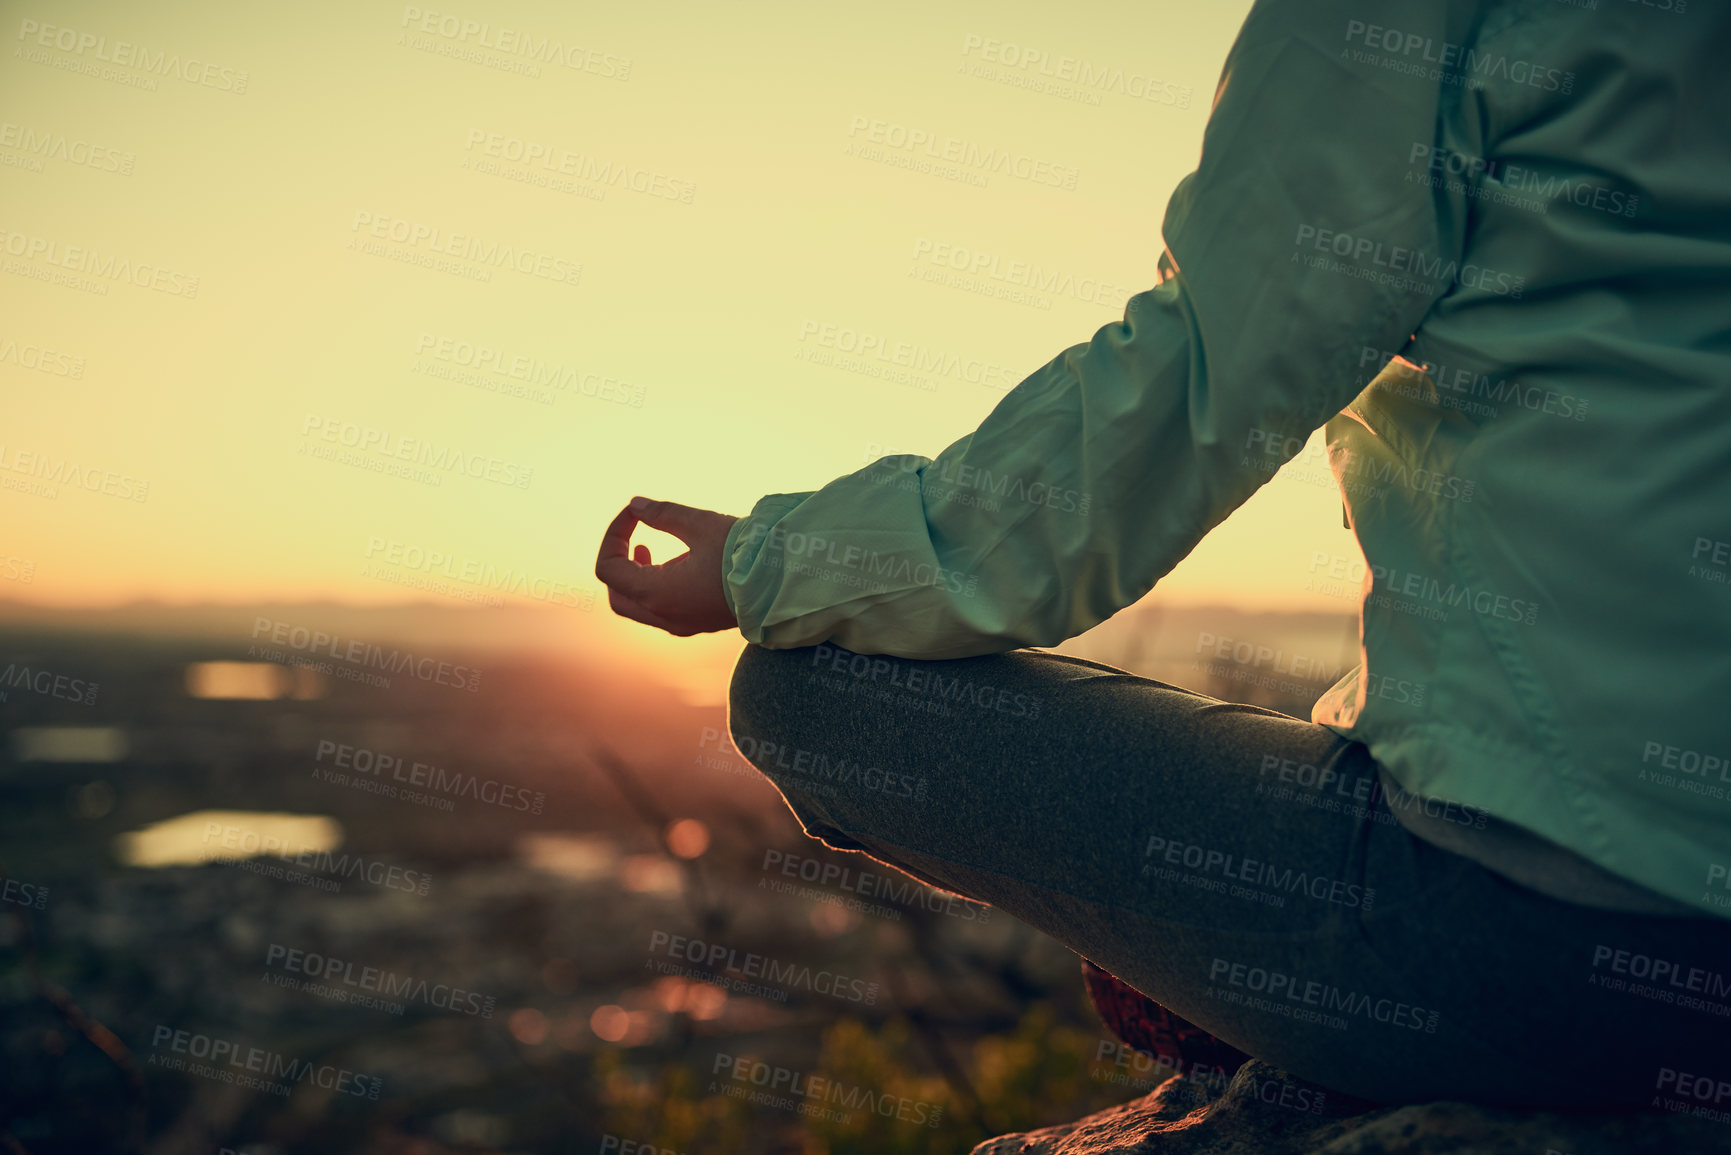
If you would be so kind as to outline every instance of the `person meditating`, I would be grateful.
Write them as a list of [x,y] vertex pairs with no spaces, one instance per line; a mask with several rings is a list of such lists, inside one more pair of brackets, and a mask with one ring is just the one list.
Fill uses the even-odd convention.
[[[1517,0],[1258,0],[1225,61],[1199,164],[1169,199],[1155,281],[1114,322],[1030,372],[978,426],[934,457],[890,456],[810,492],[765,495],[743,518],[637,497],[606,528],[595,570],[618,613],[677,635],[737,628],[746,640],[729,692],[731,735],[814,837],[1008,913],[1066,943],[1184,1044],[1265,1060],[1305,1080],[1380,1103],[1438,1099],[1581,1110],[1646,1104],[1678,1077],[1731,1077],[1731,265],[1730,6]],[[1364,559],[1359,662],[1300,719],[1048,651],[1142,597],[1320,428]],[[688,552],[659,565],[629,539],[638,522],[679,536]]]

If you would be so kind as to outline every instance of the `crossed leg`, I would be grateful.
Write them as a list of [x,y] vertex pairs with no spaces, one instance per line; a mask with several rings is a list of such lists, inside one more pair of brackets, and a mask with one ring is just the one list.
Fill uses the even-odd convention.
[[[999,908],[1044,932],[1230,1045],[1344,1094],[1385,1102],[1454,1098],[1496,1104],[1575,1106],[1650,1099],[1654,1065],[1685,1054],[1676,1031],[1705,1024],[1588,984],[1593,947],[1608,936],[1674,953],[1731,947],[1731,922],[1615,915],[1552,900],[1407,833],[1384,805],[1369,749],[1322,726],[1258,707],[1231,703],[1070,656],[1029,650],[938,663],[860,655],[830,645],[778,652],[747,645],[731,684],[729,728],[742,753],[777,786],[807,833],[838,849],[863,852],[926,883]],[[1603,1060],[1601,1016],[1616,1021],[1622,1060]]]

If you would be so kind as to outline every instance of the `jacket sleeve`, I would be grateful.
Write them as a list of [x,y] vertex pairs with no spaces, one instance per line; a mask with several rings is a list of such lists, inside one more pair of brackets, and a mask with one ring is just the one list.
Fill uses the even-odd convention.
[[1458,42],[1473,14],[1443,0],[1392,0],[1373,6],[1375,26],[1358,0],[1258,0],[1230,51],[1205,133],[1200,167],[1181,182],[1167,206],[1156,284],[1130,298],[1123,317],[1034,371],[1003,398],[979,427],[930,459],[907,455],[882,459],[813,492],[766,495],[729,533],[723,558],[726,594],[746,639],[776,649],[832,642],[856,651],[914,658],[950,658],[1058,643],[1088,629],[1144,595],[1355,395],[1362,350],[1401,350],[1435,299],[1448,289],[1460,250],[1459,207],[1423,180],[1414,150],[1437,139],[1440,104],[1452,90],[1414,64],[1434,46]]

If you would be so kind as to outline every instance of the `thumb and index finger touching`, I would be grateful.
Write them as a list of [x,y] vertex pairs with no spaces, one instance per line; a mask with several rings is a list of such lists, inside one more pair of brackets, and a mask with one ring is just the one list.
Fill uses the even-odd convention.
[[690,544],[690,535],[697,531],[708,512],[673,502],[634,497],[626,508],[636,519],[654,528],[671,534]]
[[635,497],[614,518],[603,533],[595,571],[596,577],[610,588],[630,596],[642,596],[652,580],[651,573],[655,568],[632,559],[630,546],[631,535],[639,522],[671,534],[688,544],[699,527],[701,511],[678,503]]

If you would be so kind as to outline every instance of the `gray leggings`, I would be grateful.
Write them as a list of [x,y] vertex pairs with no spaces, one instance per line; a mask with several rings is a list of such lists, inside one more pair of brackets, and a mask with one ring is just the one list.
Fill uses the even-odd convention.
[[729,726],[740,751],[777,786],[808,834],[1020,918],[1231,1045],[1322,1086],[1383,1103],[1440,1100],[1576,1109],[1673,1101],[1731,1110],[1731,920],[1613,913],[1552,899],[1406,832],[1383,801],[1369,749],[1316,724],[1252,705],[1234,704],[1069,656],[1034,649],[944,662],[868,657],[829,645],[777,652],[748,644],[733,673]]

